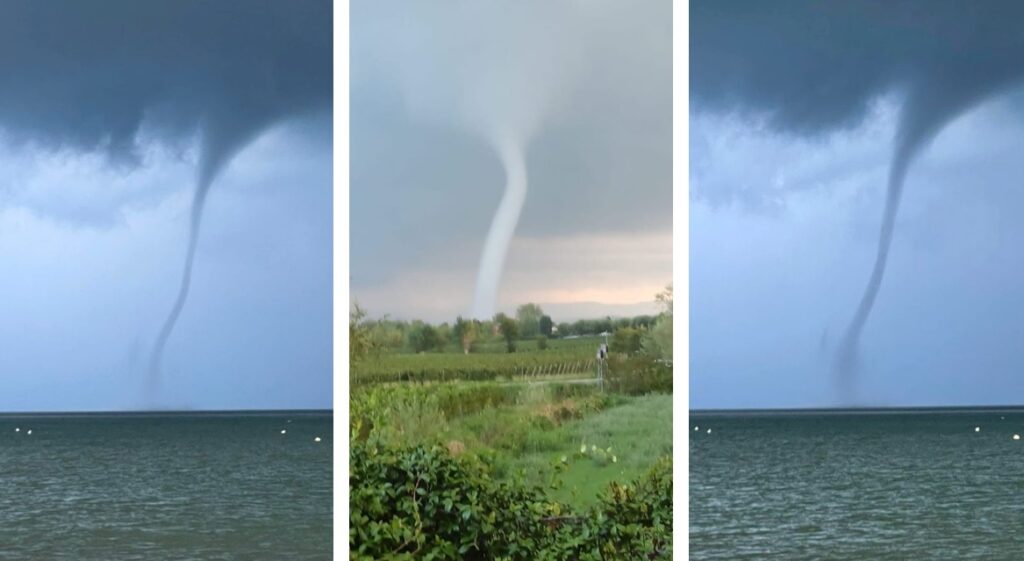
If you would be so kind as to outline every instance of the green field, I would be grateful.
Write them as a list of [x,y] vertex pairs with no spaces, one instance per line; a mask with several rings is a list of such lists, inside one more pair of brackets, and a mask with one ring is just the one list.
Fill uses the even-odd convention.
[[395,351],[371,353],[352,366],[350,402],[352,551],[354,559],[416,559],[426,555],[442,559],[650,559],[671,557],[672,362],[643,355],[614,354],[603,364],[604,379],[598,384],[595,352],[603,336],[548,340],[547,349],[537,349],[535,340],[516,341],[516,352],[510,354],[501,340],[476,345],[469,355],[453,348],[417,353]]
[[373,438],[392,446],[429,445],[444,446],[455,454],[485,459],[499,480],[523,479],[527,484],[541,486],[558,485],[550,491],[554,499],[580,506],[590,505],[610,481],[629,481],[646,471],[661,457],[671,455],[671,394],[626,395],[600,391],[598,384],[548,377],[530,382],[444,382],[417,384],[378,384],[352,390],[352,419],[355,438]]
[[414,381],[451,381],[458,380],[481,381],[574,374],[593,376],[596,371],[595,356],[597,347],[603,339],[597,337],[551,340],[545,350],[537,349],[535,341],[517,341],[517,353],[506,353],[504,343],[497,342],[482,344],[471,354],[465,354],[452,348],[443,352],[410,353],[406,352],[382,353],[360,362],[352,368],[351,381],[353,385]]

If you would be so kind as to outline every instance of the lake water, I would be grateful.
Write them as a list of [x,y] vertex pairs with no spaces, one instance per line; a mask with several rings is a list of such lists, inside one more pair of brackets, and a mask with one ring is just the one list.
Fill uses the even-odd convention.
[[1012,440],[1015,432],[1024,439],[1024,410],[972,410],[890,411],[867,413],[781,413],[693,414],[690,419],[690,556],[694,560],[813,559],[851,560],[1024,559],[1024,440]]
[[0,559],[7,561],[47,559],[104,560],[220,559],[319,560],[332,558],[332,419],[330,413],[285,412],[245,414],[132,414],[61,416],[0,416]]

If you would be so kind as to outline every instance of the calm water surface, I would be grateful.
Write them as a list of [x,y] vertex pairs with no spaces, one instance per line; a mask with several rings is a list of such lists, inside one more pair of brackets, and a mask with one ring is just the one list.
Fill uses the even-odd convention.
[[330,413],[291,412],[267,414],[27,416],[0,415],[0,560],[140,560],[185,559],[320,560],[331,559],[332,441]]
[[947,559],[1024,560],[1024,440],[1013,441],[1014,432],[1024,437],[1024,409],[1008,410],[928,411],[844,414],[828,413],[693,414],[690,419],[690,556],[694,560],[813,559],[856,560],[922,560]]

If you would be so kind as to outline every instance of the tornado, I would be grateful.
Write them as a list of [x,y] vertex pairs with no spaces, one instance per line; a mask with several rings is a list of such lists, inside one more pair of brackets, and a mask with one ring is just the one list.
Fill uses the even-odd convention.
[[168,340],[176,324],[188,297],[195,254],[205,201],[213,180],[213,174],[200,171],[191,206],[189,237],[185,260],[178,292],[170,312],[164,321],[157,337],[151,354],[149,366],[149,376],[147,386],[147,395],[150,401],[154,401],[159,387],[163,354]]
[[156,402],[159,389],[164,350],[188,299],[195,257],[205,205],[211,187],[222,170],[238,151],[245,146],[252,137],[262,129],[262,123],[246,120],[235,114],[236,121],[229,125],[227,120],[215,121],[206,128],[203,136],[197,172],[197,178],[190,211],[188,243],[178,291],[172,306],[157,335],[150,357],[146,390],[147,399],[152,403]]
[[983,75],[958,67],[920,81],[910,91],[900,110],[898,127],[887,182],[887,192],[873,268],[859,303],[838,347],[835,365],[837,386],[840,402],[851,405],[857,398],[857,376],[860,369],[859,345],[862,333],[871,313],[884,278],[895,228],[896,220],[907,174],[914,160],[942,129],[960,115],[989,98],[1019,77],[1019,71],[1003,69]]
[[841,401],[848,403],[855,400],[855,375],[859,367],[858,351],[861,334],[873,307],[885,273],[895,225],[895,219],[900,202],[905,178],[912,157],[919,147],[919,143],[899,142],[889,172],[887,194],[873,269],[855,313],[847,328],[838,350],[837,361],[838,382]]
[[479,266],[472,308],[472,317],[479,319],[490,319],[496,311],[498,294],[506,257],[510,246],[527,193],[527,171],[522,143],[503,137],[492,139],[493,146],[503,165],[506,176],[506,184],[504,193],[492,221],[485,242]]

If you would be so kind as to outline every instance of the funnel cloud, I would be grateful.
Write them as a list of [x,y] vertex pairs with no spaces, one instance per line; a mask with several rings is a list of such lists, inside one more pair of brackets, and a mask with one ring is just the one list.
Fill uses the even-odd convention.
[[384,0],[351,3],[351,190],[350,245],[351,298],[375,316],[451,323],[458,316],[489,317],[525,302],[537,302],[556,321],[657,310],[653,297],[671,279],[672,121],[672,1],[663,0],[639,2],[555,0],[438,1]]
[[617,8],[611,2],[530,1],[482,3],[446,1],[433,3],[399,2],[366,3],[355,8],[354,42],[366,50],[377,64],[353,70],[353,81],[372,79],[391,84],[402,96],[406,112],[421,123],[460,130],[493,148],[505,173],[505,188],[484,240],[469,315],[486,320],[496,312],[506,256],[527,196],[528,146],[538,135],[559,124],[564,107],[582,93],[577,86],[582,77],[599,68],[600,60],[588,56],[587,48],[599,39],[602,28]]
[[147,385],[147,397],[151,400],[155,400],[158,392],[164,350],[187,300],[204,207],[211,187],[217,177],[230,160],[258,131],[260,121],[248,121],[242,120],[233,126],[220,124],[216,120],[206,125],[202,138],[196,184],[193,196],[189,218],[189,235],[182,275],[178,292],[171,309],[158,334],[151,352]]
[[505,191],[493,220],[485,242],[477,279],[472,311],[472,318],[490,318],[495,314],[499,287],[505,260],[527,193],[527,172],[525,159],[522,149],[517,143],[507,140],[499,140],[495,147],[499,155],[506,173],[506,184]]
[[328,0],[271,0],[208,2],[196,0],[159,0],[148,2],[113,0],[97,4],[63,0],[42,3],[29,0],[13,0],[0,6],[0,139],[11,147],[46,151],[104,154],[112,164],[130,170],[140,165],[143,149],[155,144],[183,152],[198,143],[198,158],[185,257],[178,294],[154,341],[146,386],[152,400],[158,387],[162,356],[187,301],[205,205],[212,187],[234,156],[270,127],[292,118],[330,113],[332,79],[332,5]]
[[873,266],[860,299],[845,330],[834,361],[834,378],[841,404],[858,401],[857,378],[860,367],[859,345],[884,280],[905,183],[915,160],[945,127],[964,113],[1020,83],[1024,69],[1024,6],[1017,2],[999,1],[979,3],[919,0],[833,3],[826,5],[808,1],[789,2],[784,9],[744,0],[714,2],[705,0],[691,3],[693,109],[698,113],[731,114],[789,137],[819,140],[858,127],[883,99],[898,99],[898,115],[887,179],[886,195]]

